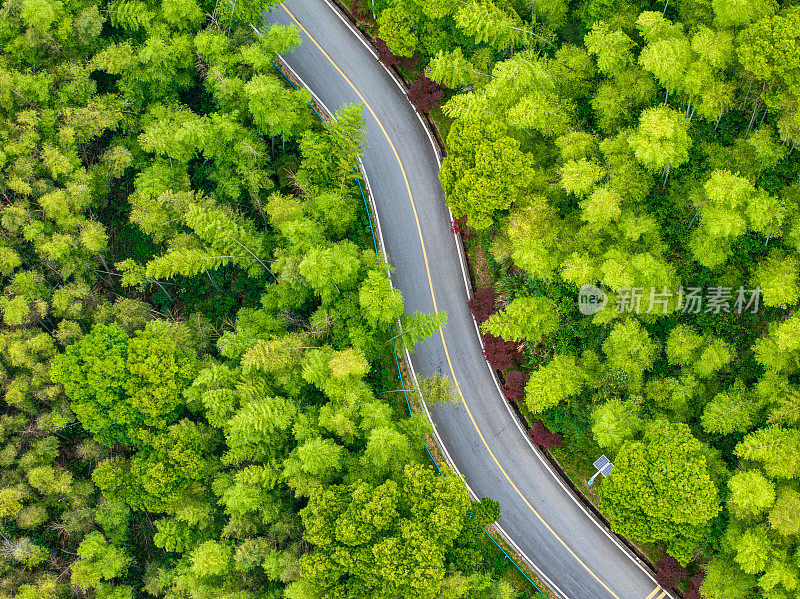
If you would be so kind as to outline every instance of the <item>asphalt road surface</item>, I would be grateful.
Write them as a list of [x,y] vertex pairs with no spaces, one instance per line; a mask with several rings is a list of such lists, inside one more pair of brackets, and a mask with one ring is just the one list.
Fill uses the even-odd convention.
[[634,557],[583,508],[530,442],[505,402],[493,374],[483,357],[480,339],[466,303],[468,295],[460,248],[450,229],[450,217],[438,177],[439,159],[434,143],[395,78],[384,69],[359,33],[325,0],[289,0],[267,15],[267,21],[294,24],[302,30],[302,46],[281,58],[329,113],[348,103],[363,103],[367,129],[363,164],[376,206],[381,239],[394,270],[393,283],[402,291],[407,311],[447,311],[448,321],[441,333],[418,345],[410,360],[417,377],[428,377],[437,372],[454,380],[464,400],[461,405],[430,409],[440,447],[476,497],[491,497],[499,502],[503,513],[498,523],[505,537],[554,592],[569,599],[664,599],[668,596]]

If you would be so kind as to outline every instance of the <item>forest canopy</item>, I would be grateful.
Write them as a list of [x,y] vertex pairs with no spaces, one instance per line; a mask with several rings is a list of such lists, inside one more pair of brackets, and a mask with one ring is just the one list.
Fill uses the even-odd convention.
[[[666,0],[655,4],[638,0],[444,1],[376,0],[377,34],[408,77],[426,77],[446,89],[441,107],[430,111],[446,140],[447,153],[440,176],[458,228],[468,233],[468,250],[484,284],[470,304],[482,329],[490,363],[502,371],[508,397],[532,423],[532,435],[550,447],[553,430],[567,444],[558,455],[587,465],[603,452],[617,464],[611,476],[599,482],[597,500],[613,529],[640,543],[655,559],[664,550],[659,579],[690,597],[732,599],[796,597],[800,585],[800,535],[788,510],[800,507],[800,394],[798,390],[798,301],[800,297],[800,160],[800,8],[795,1]],[[587,315],[579,311],[578,295],[583,286],[594,286],[608,297],[604,308]]]
[[430,431],[427,421],[409,413],[394,356],[446,322],[445,314],[403,314],[403,298],[391,284],[388,264],[374,252],[367,209],[357,181],[364,126],[361,106],[345,106],[324,124],[311,112],[309,92],[293,88],[274,66],[275,55],[294,49],[300,40],[296,27],[261,26],[262,13],[275,1],[225,3],[189,0],[4,0],[0,5],[0,351],[0,598],[27,599],[163,597],[173,599],[384,598],[389,596],[513,598],[522,593],[503,576],[509,565],[491,550],[483,530],[500,516],[494,501],[471,502],[461,479],[432,466],[421,439]]

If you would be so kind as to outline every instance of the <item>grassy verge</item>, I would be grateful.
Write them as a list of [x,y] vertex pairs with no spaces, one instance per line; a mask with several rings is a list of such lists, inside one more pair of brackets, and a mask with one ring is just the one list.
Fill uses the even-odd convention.
[[[531,597],[537,599],[559,599],[521,559],[513,563],[503,575],[502,578],[511,584],[514,588],[527,593],[526,597]],[[497,531],[490,527],[488,532],[491,538],[486,537],[486,546],[495,552],[508,562],[506,555],[514,556],[515,552],[505,541]],[[525,589],[531,589],[531,580],[535,586],[532,592]]]

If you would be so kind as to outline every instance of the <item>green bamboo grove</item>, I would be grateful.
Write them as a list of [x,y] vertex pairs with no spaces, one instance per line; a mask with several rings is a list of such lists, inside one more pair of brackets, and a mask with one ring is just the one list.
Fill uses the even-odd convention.
[[275,57],[300,43],[296,28],[249,28],[273,2],[41,0],[4,0],[0,5],[0,558],[0,595],[3,599],[136,598],[248,599],[525,597],[529,589],[506,574],[509,566],[487,543],[483,529],[500,515],[494,501],[471,502],[459,477],[435,471],[420,439],[430,431],[426,419],[408,415],[393,354],[430,333],[444,316],[404,315],[402,297],[389,283],[388,267],[375,253],[355,167],[364,141],[361,106],[347,106],[323,125],[309,107],[310,93],[291,89],[272,64]]

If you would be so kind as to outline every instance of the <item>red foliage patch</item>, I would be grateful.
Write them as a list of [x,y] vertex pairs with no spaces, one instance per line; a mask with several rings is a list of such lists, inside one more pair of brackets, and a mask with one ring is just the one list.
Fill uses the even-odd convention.
[[414,71],[417,67],[421,59],[419,53],[415,53],[412,57],[398,57],[398,67],[403,70],[409,72]]
[[476,290],[472,297],[468,301],[468,305],[477,322],[480,324],[487,320],[493,314],[498,311],[495,304],[496,300],[496,296],[494,290],[490,287],[484,287]]
[[456,234],[462,233],[466,226],[467,216],[465,215],[461,217],[454,218],[451,223],[451,233]]
[[350,7],[350,12],[353,17],[359,21],[366,21],[372,16],[370,11],[366,9],[366,3],[362,0],[351,0]]
[[550,449],[563,446],[563,438],[561,434],[551,432],[542,421],[537,419],[532,426],[528,433],[532,441],[536,444],[545,449]]
[[487,333],[482,336],[484,344],[484,355],[491,366],[497,370],[506,370],[515,365],[520,361],[521,355],[515,343],[507,341]]
[[700,592],[700,587],[702,583],[706,573],[701,571],[696,574],[690,578],[688,588],[684,595],[684,599],[703,599],[703,598]]
[[686,571],[675,558],[666,553],[654,564],[655,570],[655,578],[659,585],[666,589],[670,589],[676,586],[681,579],[687,575]]
[[462,234],[464,241],[469,241],[473,236],[472,230],[467,227],[467,215],[464,216],[452,219],[454,220],[451,223],[451,232],[455,234]]
[[392,52],[385,41],[376,36],[374,43],[378,53],[378,57],[380,62],[389,68],[396,66],[406,71],[414,71],[421,57],[417,54],[409,58],[396,55]]
[[377,37],[374,40],[380,62],[389,68],[393,67],[399,63],[400,57],[396,56],[389,48],[385,41]]
[[505,375],[504,391],[506,396],[510,401],[515,402],[522,400],[525,395],[525,387],[531,375],[518,371],[511,371]]
[[427,113],[433,108],[437,106],[444,98],[444,87],[437,83],[429,79],[425,75],[421,75],[410,87],[407,93],[408,98],[411,102],[420,112]]

